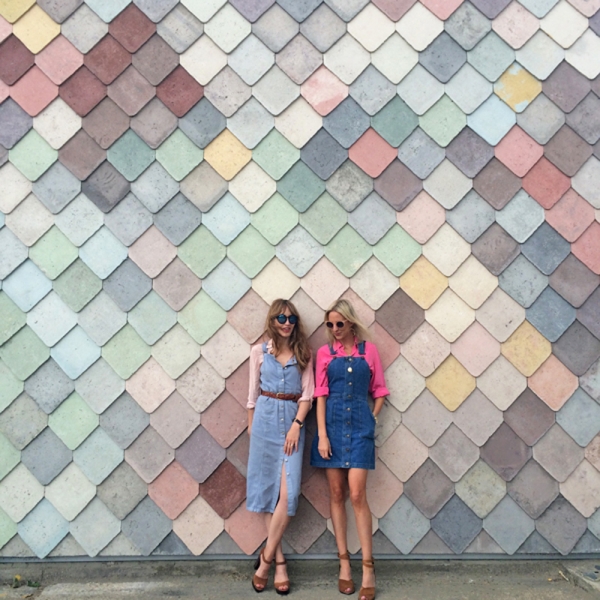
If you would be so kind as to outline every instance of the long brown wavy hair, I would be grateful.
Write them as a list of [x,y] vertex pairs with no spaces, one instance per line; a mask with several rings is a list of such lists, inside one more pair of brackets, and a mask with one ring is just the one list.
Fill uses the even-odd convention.
[[289,341],[289,345],[295,356],[300,371],[304,371],[310,361],[311,353],[301,318],[297,310],[291,301],[283,299],[275,299],[270,307],[266,319],[264,336],[272,340],[273,348],[273,354],[276,356],[281,351],[281,339],[274,325],[274,317],[284,313],[287,307],[291,314],[297,316],[298,320],[292,331]]

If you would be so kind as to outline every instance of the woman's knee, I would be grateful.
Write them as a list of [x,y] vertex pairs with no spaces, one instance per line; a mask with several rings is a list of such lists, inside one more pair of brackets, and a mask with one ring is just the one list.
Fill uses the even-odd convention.
[[339,504],[344,504],[346,499],[346,487],[343,485],[330,485],[330,499],[332,503]]
[[355,507],[362,507],[368,504],[367,503],[366,488],[359,488],[355,489],[350,489],[350,500],[354,508]]

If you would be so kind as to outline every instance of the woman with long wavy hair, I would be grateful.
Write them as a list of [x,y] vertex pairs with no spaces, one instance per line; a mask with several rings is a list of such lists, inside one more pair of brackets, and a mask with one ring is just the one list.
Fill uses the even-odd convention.
[[250,436],[250,445],[247,476],[247,510],[264,514],[268,531],[267,540],[256,562],[252,585],[256,592],[262,592],[267,584],[271,563],[275,561],[275,591],[281,595],[289,594],[290,586],[281,541],[291,517],[296,513],[300,491],[303,449],[305,439],[304,420],[312,405],[314,381],[311,353],[300,317],[294,305],[289,300],[277,299],[271,305],[266,319],[264,341],[252,348],[250,358],[248,413],[248,432]]
[[[369,333],[358,317],[350,302],[341,299],[330,306],[324,315],[329,342],[319,349],[316,357],[315,394],[317,398],[317,434],[314,439],[311,454],[311,465],[325,469],[329,486],[331,515],[340,561],[338,588],[342,594],[351,594],[355,592],[347,546],[347,517],[345,503],[348,488],[356,519],[358,537],[361,544],[363,572],[359,600],[373,600],[375,596],[375,581],[372,551],[372,519],[366,493],[367,473],[375,468],[375,429],[377,417],[389,392],[385,383],[382,364],[376,346],[368,341]],[[369,393],[375,402],[371,412],[368,402]]]

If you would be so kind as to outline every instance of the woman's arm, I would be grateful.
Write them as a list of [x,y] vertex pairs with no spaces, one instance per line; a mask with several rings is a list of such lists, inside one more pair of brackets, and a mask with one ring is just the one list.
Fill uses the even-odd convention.
[[311,408],[311,402],[303,401],[298,403],[298,410],[295,419],[287,433],[284,448],[284,453],[289,455],[298,450],[298,446],[301,428],[300,424],[295,421],[298,420],[304,424],[306,416]]
[[327,460],[331,457],[331,448],[327,433],[326,424],[326,406],[327,396],[319,396],[317,399],[317,424],[318,446],[318,450],[321,457]]
[[251,435],[251,431],[254,413],[254,408],[250,408],[252,409],[248,409],[248,435]]
[[248,414],[248,435],[250,435],[251,431],[255,405],[260,392],[260,375],[263,359],[262,347],[258,345],[251,348],[249,367],[249,391],[247,404]]

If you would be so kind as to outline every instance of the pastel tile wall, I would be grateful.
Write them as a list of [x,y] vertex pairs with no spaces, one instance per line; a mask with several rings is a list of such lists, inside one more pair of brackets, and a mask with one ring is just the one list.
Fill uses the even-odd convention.
[[[392,393],[379,421],[377,470],[368,479],[377,554],[564,554],[600,551],[600,0],[13,0],[0,2],[0,555],[6,557],[184,555],[254,553],[266,536],[261,519],[245,510],[247,357],[261,330],[268,303],[278,296],[291,297],[304,316],[314,349],[324,342],[322,310],[340,295],[352,299],[379,346]],[[284,537],[288,552],[315,554],[335,551],[324,476],[306,463],[298,516]],[[349,548],[356,553],[359,541],[352,529]]]

